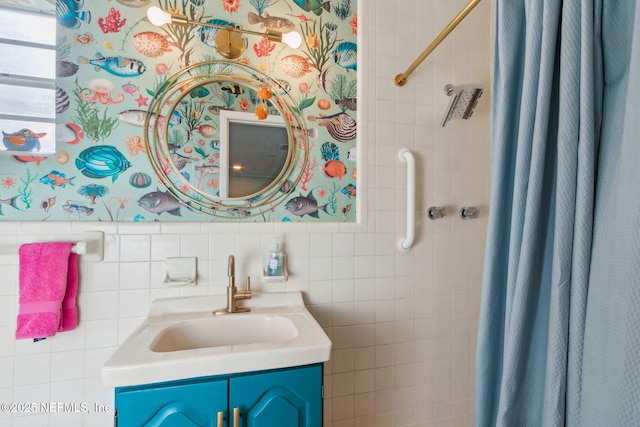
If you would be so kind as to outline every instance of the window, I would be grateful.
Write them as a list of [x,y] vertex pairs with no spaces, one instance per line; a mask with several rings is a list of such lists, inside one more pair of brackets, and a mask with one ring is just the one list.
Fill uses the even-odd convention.
[[0,90],[0,129],[3,133],[0,150],[13,154],[38,153],[43,155],[55,153],[55,137],[56,93],[55,80],[56,58],[56,23],[55,14],[0,5]]

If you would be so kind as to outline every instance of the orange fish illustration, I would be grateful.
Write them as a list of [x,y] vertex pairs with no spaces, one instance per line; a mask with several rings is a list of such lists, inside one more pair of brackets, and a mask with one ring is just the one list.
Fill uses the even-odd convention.
[[39,179],[41,183],[49,185],[53,188],[58,187],[65,188],[67,184],[71,185],[75,185],[73,181],[76,177],[67,178],[66,174],[59,172],[55,170],[51,170],[50,173]]
[[15,155],[11,157],[17,162],[20,163],[36,163],[36,166],[39,166],[41,162],[48,158],[45,156],[29,156]]
[[324,168],[321,168],[327,177],[336,177],[340,179],[346,174],[347,170],[346,166],[341,161],[335,160],[328,160],[326,163]]

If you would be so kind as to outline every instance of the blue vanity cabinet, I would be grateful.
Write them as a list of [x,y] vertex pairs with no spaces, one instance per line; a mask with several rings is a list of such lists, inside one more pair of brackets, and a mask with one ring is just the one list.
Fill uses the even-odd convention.
[[116,388],[115,396],[116,418],[115,426],[122,427],[173,427],[216,426],[217,415],[220,411],[226,415],[227,407],[227,397],[228,387],[226,377],[216,379],[202,379],[153,384],[139,386]]
[[[116,418],[118,427],[190,427],[194,426],[225,427],[322,427],[322,363],[306,366],[266,371],[201,378],[135,386],[116,388],[115,395]],[[224,418],[217,416],[222,411]]]
[[322,427],[322,365],[311,365],[306,367],[245,375],[239,375],[231,378],[229,384],[229,404],[232,415],[235,409],[239,407],[240,421],[240,427]]

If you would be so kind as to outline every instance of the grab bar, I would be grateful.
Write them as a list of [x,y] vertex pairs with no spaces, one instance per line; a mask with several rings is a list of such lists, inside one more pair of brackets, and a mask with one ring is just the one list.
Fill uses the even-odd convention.
[[400,161],[407,163],[407,208],[406,231],[406,237],[402,238],[398,241],[398,248],[400,251],[405,253],[410,251],[413,245],[415,230],[415,158],[412,152],[406,148],[400,148],[398,155]]

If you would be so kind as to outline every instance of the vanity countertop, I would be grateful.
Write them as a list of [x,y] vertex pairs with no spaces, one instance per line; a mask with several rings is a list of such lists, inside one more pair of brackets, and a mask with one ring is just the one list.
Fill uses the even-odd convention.
[[224,307],[226,303],[226,295],[214,295],[157,299],[153,301],[147,318],[120,346],[102,367],[102,378],[105,386],[123,386],[152,383],[180,379],[282,368],[324,362],[329,359],[332,344],[324,331],[304,305],[301,292],[258,293],[242,303],[251,309],[249,313],[213,314],[213,310]]

